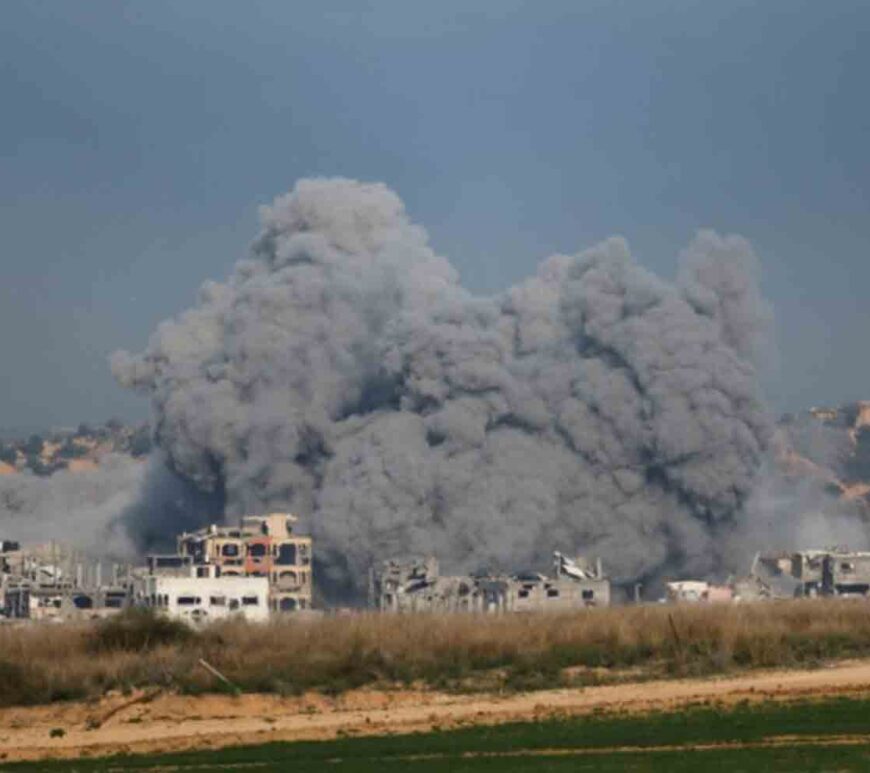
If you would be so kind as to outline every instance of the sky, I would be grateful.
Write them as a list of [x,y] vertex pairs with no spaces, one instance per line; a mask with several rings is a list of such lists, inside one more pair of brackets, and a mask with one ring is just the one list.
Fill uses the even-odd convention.
[[325,175],[384,181],[399,193],[413,219],[427,228],[435,251],[449,258],[474,292],[497,292],[533,273],[540,260],[555,252],[574,253],[612,234],[624,234],[642,265],[668,279],[674,276],[679,252],[700,227],[749,238],[761,260],[763,290],[774,308],[777,350],[765,372],[766,393],[775,412],[870,398],[870,106],[866,84],[870,66],[870,3],[859,0],[739,2],[457,0],[305,3],[238,1],[9,0],[0,7],[0,402],[0,428],[68,426],[110,418],[144,419],[148,401],[115,385],[106,358],[118,348],[140,351],[158,322],[191,306],[204,279],[224,279],[258,232],[257,209],[304,177]]

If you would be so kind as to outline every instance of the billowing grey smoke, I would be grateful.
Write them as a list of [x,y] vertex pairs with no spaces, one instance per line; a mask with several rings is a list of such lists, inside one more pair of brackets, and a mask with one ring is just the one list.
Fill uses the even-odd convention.
[[46,478],[27,473],[0,476],[0,538],[35,544],[57,540],[86,553],[102,557],[132,557],[136,551],[126,532],[118,522],[118,514],[133,505],[139,495],[145,472],[145,465],[126,456],[109,454],[96,469],[81,472],[59,471]]
[[[156,437],[173,471],[225,507],[227,516],[285,506],[303,515],[330,579],[358,589],[369,560],[401,552],[434,552],[452,569],[527,567],[557,547],[603,555],[611,572],[626,581],[673,572],[704,573],[720,561],[717,536],[735,521],[750,493],[771,433],[754,367],[768,316],[754,280],[755,259],[746,241],[702,231],[685,252],[676,285],[662,282],[635,263],[623,238],[612,238],[574,256],[555,256],[543,262],[536,276],[495,297],[476,297],[462,288],[451,264],[431,251],[424,230],[409,221],[397,196],[384,186],[339,179],[304,180],[262,212],[263,232],[226,284],[206,283],[195,308],[160,325],[141,356],[118,352],[111,363],[118,381],[152,396]],[[145,501],[136,512],[138,521],[165,511]]]

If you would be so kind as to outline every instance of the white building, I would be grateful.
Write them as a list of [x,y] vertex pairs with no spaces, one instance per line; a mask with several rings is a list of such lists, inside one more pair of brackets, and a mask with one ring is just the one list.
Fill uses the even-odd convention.
[[728,586],[714,585],[706,581],[685,580],[665,583],[666,589],[666,597],[661,600],[670,603],[724,603],[733,601],[733,589]]
[[138,580],[134,603],[154,609],[171,617],[193,624],[205,624],[238,615],[251,622],[266,622],[269,618],[269,582],[266,577],[190,576],[183,577],[175,576],[147,575]]

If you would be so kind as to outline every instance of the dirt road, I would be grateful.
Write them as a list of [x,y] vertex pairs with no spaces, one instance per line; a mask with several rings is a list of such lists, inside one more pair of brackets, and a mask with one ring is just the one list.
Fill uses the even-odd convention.
[[62,757],[99,756],[122,752],[163,752],[263,743],[268,741],[329,739],[341,735],[393,734],[461,726],[582,714],[594,711],[643,711],[677,707],[703,701],[728,703],[740,700],[792,699],[838,695],[870,695],[870,661],[851,661],[812,671],[757,671],[735,676],[698,680],[670,680],[503,695],[450,695],[432,692],[359,690],[334,699],[312,694],[290,699],[264,695],[194,697],[162,694],[106,697],[98,703],[79,703],[0,710],[0,761]]

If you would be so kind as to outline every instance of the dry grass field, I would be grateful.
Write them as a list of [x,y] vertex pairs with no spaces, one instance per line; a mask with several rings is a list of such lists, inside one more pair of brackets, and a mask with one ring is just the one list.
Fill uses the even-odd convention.
[[181,625],[135,613],[94,625],[0,626],[0,706],[24,705],[96,697],[112,690],[128,691],[158,686],[190,694],[230,689],[198,663],[202,658],[227,677],[239,691],[294,695],[310,689],[333,695],[363,685],[415,685],[453,691],[538,689],[670,676],[696,676],[757,667],[807,667],[835,659],[870,655],[870,605],[861,601],[802,600],[777,603],[711,606],[645,606],[590,610],[572,614],[485,616],[453,615],[349,615],[257,625],[230,622],[194,632]]

